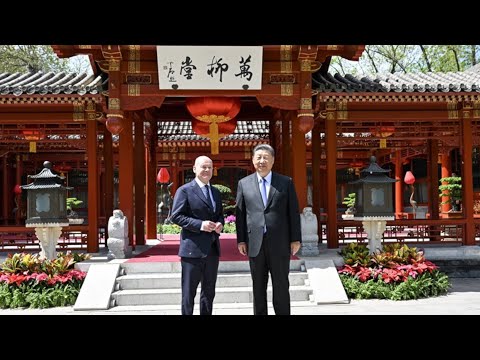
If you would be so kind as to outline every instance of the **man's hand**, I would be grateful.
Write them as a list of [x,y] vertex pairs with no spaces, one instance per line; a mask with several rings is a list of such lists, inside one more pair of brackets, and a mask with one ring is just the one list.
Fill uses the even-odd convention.
[[202,221],[202,223],[201,230],[207,232],[211,232],[215,230],[217,225],[217,224],[211,221],[205,220],[207,221]]
[[291,252],[291,254],[294,255],[298,252],[301,247],[301,243],[300,241],[290,242]]
[[217,222],[214,230],[219,234],[220,234],[223,229],[223,224],[221,222]]
[[241,254],[245,256],[247,255],[247,244],[244,242],[240,242],[242,243],[238,243],[238,249]]

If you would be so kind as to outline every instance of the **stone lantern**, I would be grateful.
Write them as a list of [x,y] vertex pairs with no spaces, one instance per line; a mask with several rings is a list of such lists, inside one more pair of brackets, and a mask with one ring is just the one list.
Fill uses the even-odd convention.
[[368,235],[369,244],[368,246],[370,254],[382,249],[381,240],[386,227],[386,221],[390,220],[394,220],[393,197],[393,193],[392,184],[397,181],[385,175],[391,170],[382,169],[376,162],[376,157],[372,155],[369,166],[361,171],[361,178],[351,183],[355,185],[355,207],[356,211],[354,219],[362,221],[363,226]]
[[41,172],[35,175],[28,175],[28,178],[34,179],[32,183],[20,187],[27,190],[27,212],[26,227],[34,227],[36,235],[40,242],[41,249],[40,258],[56,259],[56,246],[62,231],[62,227],[70,225],[67,216],[66,202],[67,190],[73,189],[63,185],[64,177],[52,173],[52,163],[46,160],[43,164],[44,167]]

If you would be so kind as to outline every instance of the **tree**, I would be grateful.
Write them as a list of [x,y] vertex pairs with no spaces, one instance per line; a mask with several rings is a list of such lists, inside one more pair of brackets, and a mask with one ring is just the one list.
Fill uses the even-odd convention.
[[346,214],[354,214],[355,212],[356,194],[357,193],[349,193],[347,197],[344,197],[342,204],[346,205],[347,207]]
[[480,45],[367,45],[361,57],[358,62],[349,61],[339,57],[333,57],[330,68],[331,73],[362,75],[381,73],[410,72],[435,72],[462,71],[478,63],[480,58]]
[[460,207],[462,198],[462,187],[461,182],[462,178],[458,176],[453,172],[452,175],[448,177],[444,177],[439,180],[440,184],[438,188],[439,188],[439,196],[447,199],[439,204],[441,205],[446,204],[451,204],[451,211],[461,211]]
[[44,72],[52,71],[56,72],[67,71],[73,71],[70,67],[70,63],[68,59],[59,59],[51,47],[47,45],[0,45],[0,72],[4,72],[13,73],[18,72],[22,73],[43,71]]
[[221,194],[223,208],[224,214],[228,214],[233,213],[233,212],[235,208],[235,198],[233,195],[232,191],[229,187],[219,184],[213,184],[212,186],[216,187],[220,192]]

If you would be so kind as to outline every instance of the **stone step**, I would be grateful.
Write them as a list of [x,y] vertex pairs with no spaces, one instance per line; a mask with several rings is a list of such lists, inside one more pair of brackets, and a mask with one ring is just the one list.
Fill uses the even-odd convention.
[[[127,274],[140,273],[181,273],[181,264],[178,260],[177,262],[127,262],[123,262],[119,265],[124,269]],[[219,266],[219,273],[240,272],[248,272],[250,269],[248,261],[220,261]],[[305,271],[305,261],[299,259],[299,260],[290,260],[290,271]]]
[[[105,311],[105,313],[120,314],[129,314],[133,313],[137,315],[146,315],[150,314],[161,315],[181,315],[181,303],[177,304],[167,305],[148,305],[126,306],[116,306]],[[213,314],[230,315],[253,315],[253,303],[220,303],[215,300],[213,306]],[[292,301],[291,303],[292,313],[295,313],[295,308],[311,308],[317,306],[312,301]],[[272,302],[268,302],[268,312],[271,316],[275,314]],[[199,315],[198,299],[194,308],[194,315]]]
[[[130,290],[123,290],[117,291],[112,294],[113,305],[118,306],[160,305],[177,305],[181,303],[181,289],[134,289]],[[252,303],[253,296],[251,287],[233,287],[223,288],[221,287],[216,289],[215,303]],[[302,285],[300,286],[290,286],[290,293],[291,301],[309,301],[313,290],[308,286]],[[272,301],[272,288],[268,287],[267,293],[268,301]],[[200,296],[200,286],[195,297],[197,303]]]
[[[181,273],[134,273],[117,277],[117,285],[116,290],[145,289],[157,289],[180,288],[181,284]],[[216,287],[252,287],[252,282],[250,272],[244,272],[242,273],[219,273],[217,279]],[[290,285],[292,286],[308,284],[308,274],[305,272],[290,272],[289,277]]]

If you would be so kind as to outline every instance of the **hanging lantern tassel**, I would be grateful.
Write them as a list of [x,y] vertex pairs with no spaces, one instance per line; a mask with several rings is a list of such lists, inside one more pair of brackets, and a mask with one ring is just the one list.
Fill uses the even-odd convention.
[[211,144],[211,153],[214,155],[219,154],[219,143],[220,139],[234,132],[236,127],[236,120],[234,119],[240,111],[241,103],[239,98],[231,97],[204,97],[202,98],[192,97],[186,99],[186,107],[196,121],[192,121],[192,129],[197,135],[208,138]]
[[209,126],[209,130],[210,130],[209,136],[211,144],[211,153],[214,155],[219,154],[219,140],[218,125],[216,122],[212,122]]
[[215,155],[219,154],[219,142],[221,137],[226,136],[223,134],[219,134],[219,128],[218,124],[226,122],[232,119],[222,115],[219,116],[215,115],[206,115],[197,117],[197,119],[203,122],[209,123],[209,133],[204,135],[209,138],[211,145],[211,155]]

